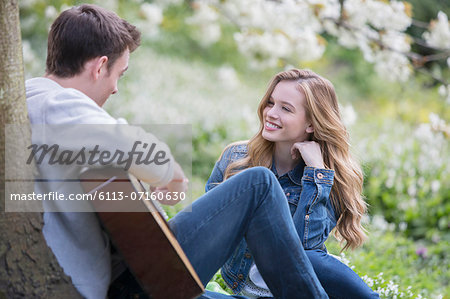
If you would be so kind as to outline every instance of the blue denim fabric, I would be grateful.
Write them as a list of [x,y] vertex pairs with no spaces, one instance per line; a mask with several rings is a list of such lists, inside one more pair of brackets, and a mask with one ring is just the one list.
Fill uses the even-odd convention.
[[[292,219],[287,202],[278,199],[285,195],[275,176],[269,169],[262,167],[254,167],[243,171],[229,179],[193,202],[191,212],[187,210],[182,211],[169,221],[169,225],[198,275],[203,284],[207,283],[221,266],[228,260],[238,245],[244,238],[260,271],[269,287],[276,298],[328,298],[316,275],[312,266],[302,246]],[[225,296],[209,292],[199,298],[221,298]]]
[[[272,170],[285,194],[279,198],[285,198],[289,204],[290,212],[300,240],[311,261],[320,281],[329,295],[333,294],[334,298],[378,298],[378,295],[371,290],[353,270],[327,254],[324,244],[330,232],[335,226],[338,217],[332,206],[329,196],[333,182],[334,176],[334,170],[320,169],[305,166],[302,160],[293,170],[279,177],[273,162]],[[243,239],[232,255],[222,267],[221,271],[223,279],[232,290],[237,294],[241,291],[244,285],[253,261],[253,254]],[[206,185],[207,193],[223,181],[223,174],[228,164],[244,157],[247,153],[247,146],[243,144],[234,146],[226,150],[220,159],[216,164]],[[337,278],[336,273],[346,273],[344,277]],[[323,273],[319,269],[327,269],[331,274]],[[259,246],[266,246],[266,241]],[[334,286],[338,283],[337,288],[328,286]],[[346,289],[352,286],[352,290]],[[318,256],[317,252],[323,253]]]

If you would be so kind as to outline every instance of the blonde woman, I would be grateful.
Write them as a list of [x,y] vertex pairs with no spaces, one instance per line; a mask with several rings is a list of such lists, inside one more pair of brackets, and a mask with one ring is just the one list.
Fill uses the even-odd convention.
[[[231,144],[224,151],[215,166],[206,186],[208,191],[246,169],[259,166],[265,167],[273,171],[285,195],[278,200],[288,202],[290,210],[298,235],[317,276],[320,282],[330,298],[378,298],[378,294],[372,291],[356,273],[338,260],[327,253],[324,243],[331,231],[335,228],[335,234],[345,242],[344,249],[359,247],[366,237],[361,222],[362,217],[366,211],[366,204],[361,196],[363,176],[360,166],[351,155],[348,134],[341,120],[337,98],[333,85],[326,79],[309,70],[293,69],[277,74],[272,80],[258,107],[258,114],[261,124],[258,133],[248,141]],[[222,268],[222,275],[225,281],[236,294],[241,294],[253,298],[273,296],[259,273],[244,239]]]

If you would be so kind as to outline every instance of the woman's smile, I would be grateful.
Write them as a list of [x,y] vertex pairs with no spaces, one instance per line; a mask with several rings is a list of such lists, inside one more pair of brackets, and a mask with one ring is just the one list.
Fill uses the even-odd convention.
[[265,124],[265,130],[272,131],[274,131],[282,128],[282,127],[272,122],[266,121]]

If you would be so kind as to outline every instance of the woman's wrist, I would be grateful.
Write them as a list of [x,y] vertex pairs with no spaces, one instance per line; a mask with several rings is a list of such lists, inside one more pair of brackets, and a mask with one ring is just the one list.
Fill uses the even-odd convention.
[[315,168],[320,169],[326,169],[324,165],[325,164],[314,164],[310,165],[306,165],[306,166]]

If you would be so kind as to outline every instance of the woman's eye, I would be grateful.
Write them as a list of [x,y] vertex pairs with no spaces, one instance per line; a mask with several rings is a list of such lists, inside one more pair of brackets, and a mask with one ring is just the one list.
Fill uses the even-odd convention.
[[281,107],[286,111],[291,112],[291,110],[287,107],[283,106],[285,107]]
[[267,104],[267,106],[271,106],[270,107],[274,105],[275,104],[271,101],[268,101]]

